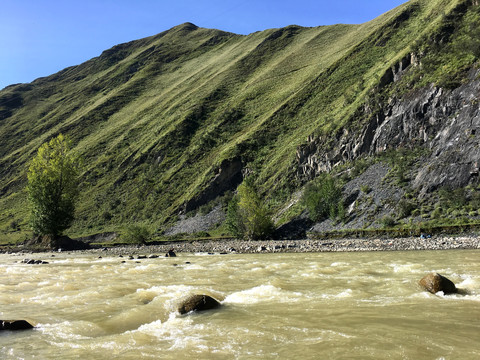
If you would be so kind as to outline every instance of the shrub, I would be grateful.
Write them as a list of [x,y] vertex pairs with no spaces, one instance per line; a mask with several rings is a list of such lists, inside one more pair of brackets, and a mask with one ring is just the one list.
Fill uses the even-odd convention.
[[228,233],[237,238],[242,238],[244,233],[244,229],[243,228],[242,223],[239,218],[239,213],[238,206],[239,200],[237,195],[234,195],[228,204],[226,217],[225,222],[225,226]]
[[334,179],[329,175],[322,175],[313,182],[307,185],[303,195],[302,200],[309,213],[311,220],[316,221],[329,217],[334,220],[337,216],[344,217],[345,215],[345,210],[343,204],[341,188],[336,184]]
[[457,210],[463,207],[467,204],[467,196],[466,192],[464,188],[458,188],[454,190],[446,188],[442,188],[439,192],[440,197],[441,201],[441,205],[446,208],[453,209]]
[[351,171],[351,176],[354,178],[361,175],[362,174],[367,170],[370,165],[369,161],[366,159],[364,158],[362,158],[355,161],[354,166]]
[[472,207],[472,210],[479,209],[480,209],[480,192],[478,191],[473,190],[470,195],[470,199],[469,203]]
[[439,219],[441,216],[442,212],[440,207],[436,207],[438,208],[435,208],[433,212],[431,214],[432,219]]
[[113,217],[113,215],[107,210],[105,210],[101,215],[102,219],[105,221],[110,221]]
[[204,231],[200,231],[193,234],[194,239],[195,238],[206,238],[211,236],[208,232]]
[[366,185],[362,185],[361,184],[360,189],[363,193],[367,194],[371,192],[371,190],[370,186]]
[[268,238],[274,230],[274,226],[267,208],[258,194],[254,186],[252,178],[247,178],[238,188],[236,194],[229,203],[227,211],[226,222],[227,231],[237,238],[245,238],[255,240]]
[[347,216],[345,206],[343,202],[344,201],[339,201],[337,206],[336,213],[337,214],[331,214],[332,217],[332,215],[335,217],[340,221],[342,221],[344,222]]
[[12,220],[9,224],[10,229],[14,231],[18,231],[20,228],[20,227],[17,221],[16,220]]
[[398,202],[397,208],[399,220],[407,217],[411,215],[414,210],[416,209],[416,205],[414,203],[404,199],[403,199]]
[[146,226],[140,225],[131,225],[127,227],[123,236],[127,241],[132,243],[139,244],[145,244],[148,239],[149,239],[151,235],[150,232]]
[[211,212],[214,208],[217,202],[211,201],[207,204],[203,204],[205,205],[200,206],[197,212],[200,215],[204,216]]
[[408,181],[408,179],[406,175],[408,171],[408,166],[407,162],[404,157],[400,156],[399,159],[398,163],[394,166],[393,170],[396,178],[396,184],[400,186],[405,185]]
[[396,224],[395,220],[390,216],[389,215],[385,215],[380,221],[380,222],[384,228],[390,228],[395,226]]

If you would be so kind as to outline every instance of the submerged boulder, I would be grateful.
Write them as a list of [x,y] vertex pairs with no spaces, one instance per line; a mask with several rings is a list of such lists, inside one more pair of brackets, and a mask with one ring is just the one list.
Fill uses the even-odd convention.
[[453,282],[447,278],[437,273],[432,273],[427,275],[419,281],[420,286],[421,286],[426,290],[434,294],[441,291],[445,294],[450,294],[457,293],[458,290]]
[[34,328],[34,326],[27,321],[25,320],[0,320],[0,330],[25,330]]
[[207,295],[192,295],[185,299],[178,307],[178,311],[180,314],[184,314],[188,313],[192,311],[203,311],[218,308],[221,304],[215,299]]

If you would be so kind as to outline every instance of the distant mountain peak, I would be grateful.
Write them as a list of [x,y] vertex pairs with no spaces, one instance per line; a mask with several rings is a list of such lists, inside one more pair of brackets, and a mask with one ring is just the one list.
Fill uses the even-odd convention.
[[177,29],[187,31],[194,31],[198,29],[199,27],[194,24],[190,22],[186,22],[184,23],[174,27],[173,29]]

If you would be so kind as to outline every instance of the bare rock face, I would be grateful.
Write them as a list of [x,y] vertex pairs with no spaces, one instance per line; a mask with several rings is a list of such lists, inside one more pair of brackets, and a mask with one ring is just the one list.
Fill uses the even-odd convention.
[[[454,89],[447,89],[430,86],[413,91],[403,97],[390,99],[388,103],[377,104],[382,108],[377,112],[373,112],[370,105],[366,104],[360,115],[369,118],[359,130],[345,128],[338,136],[332,147],[326,137],[309,137],[306,143],[297,149],[297,179],[310,180],[320,173],[329,171],[338,165],[354,160],[362,156],[378,154],[390,149],[423,147],[428,150],[429,155],[424,156],[423,166],[412,175],[411,186],[423,196],[441,187],[457,188],[466,186],[480,175],[480,149],[477,145],[480,132],[480,108],[478,104],[478,94],[480,90],[480,70],[472,69],[469,73],[467,82]],[[390,81],[415,61],[407,58],[388,71]]]
[[25,320],[0,320],[0,330],[12,330],[10,331],[17,330],[25,330],[34,328],[34,326]]
[[445,277],[437,273],[431,273],[426,276],[419,281],[420,286],[426,290],[434,294],[441,291],[445,294],[450,294],[457,293],[458,291],[455,285],[452,281]]
[[215,299],[207,295],[192,295],[184,300],[178,307],[178,311],[180,314],[184,314],[188,313],[192,311],[202,311],[214,309],[220,307],[221,304]]

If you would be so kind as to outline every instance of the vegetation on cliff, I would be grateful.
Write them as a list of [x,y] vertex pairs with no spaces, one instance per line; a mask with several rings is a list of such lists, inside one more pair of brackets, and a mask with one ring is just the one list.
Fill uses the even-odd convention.
[[342,188],[332,177],[327,174],[323,174],[307,185],[304,191],[302,199],[312,221],[318,221],[327,218],[334,220],[338,219],[343,220],[345,217],[345,211],[342,194]]

